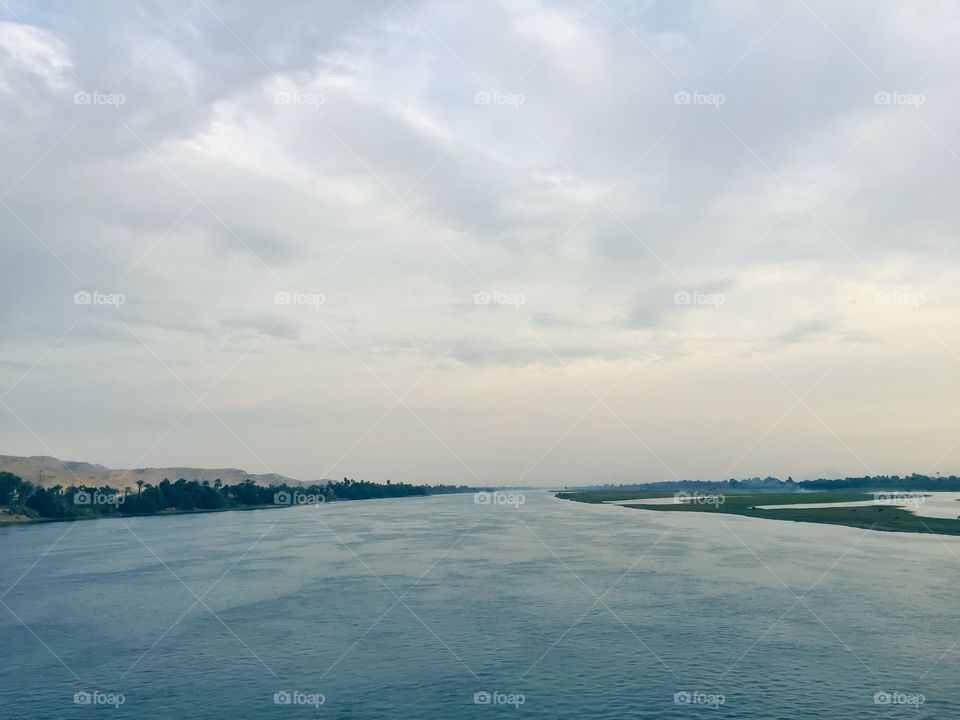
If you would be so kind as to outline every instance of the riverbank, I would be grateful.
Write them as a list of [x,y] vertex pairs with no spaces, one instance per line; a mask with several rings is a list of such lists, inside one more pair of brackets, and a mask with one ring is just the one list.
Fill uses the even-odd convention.
[[180,479],[173,483],[166,479],[155,485],[139,484],[136,492],[118,491],[111,487],[57,486],[49,488],[39,487],[7,472],[0,472],[0,524],[64,521],[100,518],[157,516],[288,507],[354,500],[433,496],[452,493],[471,493],[487,489],[464,486],[440,485],[431,486],[389,482],[382,484],[344,478],[342,482],[293,487],[286,485],[261,486],[249,480],[235,485]]
[[0,507],[0,527],[16,525],[61,522],[67,522],[119,518],[148,517],[162,517],[230,512],[241,512],[257,510],[279,510],[303,506],[321,507],[328,504],[345,502],[410,499],[439,496],[449,494],[466,494],[478,492],[486,492],[488,490],[470,489],[459,492],[430,493],[422,495],[388,496],[360,498],[336,498],[315,503],[276,504],[274,503],[238,506],[228,506],[210,509],[172,509],[155,512],[135,513],[92,514],[67,517],[48,517],[30,516],[12,511],[8,508]]
[[94,514],[65,517],[50,517],[30,516],[11,512],[9,508],[0,508],[0,527],[8,525],[84,521],[117,518],[150,517],[193,515],[237,511],[245,511],[271,509],[282,509],[290,506],[271,504],[263,504],[261,505],[239,506],[232,506],[210,509],[175,509],[146,513],[130,513]]
[[35,522],[36,520],[25,514],[13,512],[8,508],[0,507],[0,525],[6,524],[27,523]]
[[[634,509],[658,512],[692,512],[736,515],[766,519],[838,525],[889,532],[960,535],[960,519],[922,516],[912,511],[907,503],[898,503],[894,492],[888,502],[886,498],[876,501],[878,490],[874,492],[829,491],[802,493],[683,493],[606,491],[558,492],[557,498],[592,504],[614,504]],[[851,505],[827,507],[823,504],[856,503]],[[960,516],[960,501],[956,512]],[[913,491],[922,495],[924,490]]]

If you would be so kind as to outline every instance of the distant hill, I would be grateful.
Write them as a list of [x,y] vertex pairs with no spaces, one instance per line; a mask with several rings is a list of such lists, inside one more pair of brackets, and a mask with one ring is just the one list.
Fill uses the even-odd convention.
[[135,487],[138,479],[155,486],[165,478],[173,482],[180,478],[213,482],[219,478],[226,484],[237,484],[249,479],[258,485],[267,486],[277,484],[298,485],[300,481],[277,474],[253,474],[237,468],[214,468],[176,467],[160,468],[112,469],[101,465],[78,461],[67,461],[47,456],[31,456],[27,457],[0,455],[0,472],[10,472],[29,482],[46,487],[57,485],[72,486],[84,484],[98,486],[108,486],[122,489],[128,486]]

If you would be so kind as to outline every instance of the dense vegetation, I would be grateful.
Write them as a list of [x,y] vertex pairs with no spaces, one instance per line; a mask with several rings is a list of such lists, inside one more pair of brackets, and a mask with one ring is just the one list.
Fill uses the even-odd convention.
[[138,480],[135,489],[118,490],[110,487],[63,486],[39,487],[11,473],[0,471],[0,505],[7,508],[8,513],[43,519],[70,519],[94,516],[150,515],[158,513],[225,510],[272,506],[284,506],[346,500],[402,497],[465,492],[474,492],[476,488],[449,485],[423,486],[388,482],[384,484],[349,479],[308,486],[259,486],[249,480],[236,485],[224,485],[219,479],[214,482],[179,479],[173,483],[165,479],[155,486]]
[[819,479],[796,482],[791,477],[786,480],[770,477],[763,478],[757,477],[740,480],[705,481],[691,480],[658,482],[642,484],[599,485],[575,489],[590,491],[612,490],[627,491],[672,491],[689,490],[720,492],[743,491],[792,492],[831,490],[895,490],[960,491],[960,477],[955,476],[941,477],[914,473],[908,476],[886,475],[851,477],[840,479]]

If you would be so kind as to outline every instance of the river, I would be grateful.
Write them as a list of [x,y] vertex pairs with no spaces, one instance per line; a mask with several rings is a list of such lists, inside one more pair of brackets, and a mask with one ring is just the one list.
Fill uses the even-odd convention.
[[0,678],[0,718],[106,718],[473,718],[876,717],[880,714],[911,718],[960,716],[960,538],[881,533],[843,527],[692,513],[662,513],[557,500],[548,492],[527,491],[502,503],[476,504],[472,495],[349,502],[285,509],[0,527],[0,631],[4,640]]

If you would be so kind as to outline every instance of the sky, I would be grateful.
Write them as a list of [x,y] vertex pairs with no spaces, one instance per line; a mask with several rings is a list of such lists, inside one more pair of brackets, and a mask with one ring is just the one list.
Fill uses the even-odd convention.
[[957,2],[685,2],[390,1],[253,3],[200,0],[77,3],[3,0],[0,9],[0,454],[47,455],[120,467],[236,467],[308,480],[346,476],[374,481],[545,486],[764,476],[803,478],[960,471],[960,260],[957,189],[960,178],[960,7]]

